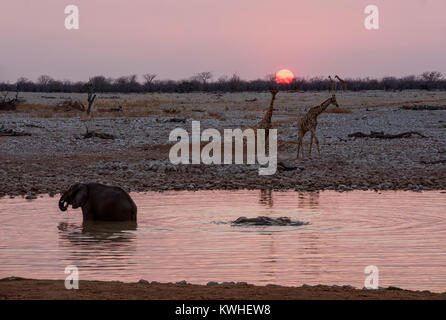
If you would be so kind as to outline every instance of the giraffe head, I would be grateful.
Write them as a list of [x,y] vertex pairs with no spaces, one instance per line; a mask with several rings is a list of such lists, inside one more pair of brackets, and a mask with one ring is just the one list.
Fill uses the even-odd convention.
[[275,89],[271,89],[270,91],[272,95],[273,98],[275,98],[275,97],[278,92],[279,91]]
[[338,105],[335,94],[332,94],[331,101],[329,102],[337,107],[339,107],[339,103]]

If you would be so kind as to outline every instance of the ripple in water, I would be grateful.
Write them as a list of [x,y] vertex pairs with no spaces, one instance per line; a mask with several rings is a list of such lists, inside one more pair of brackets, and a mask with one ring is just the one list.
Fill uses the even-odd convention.
[[[374,265],[379,268],[380,286],[396,286],[414,290],[446,291],[446,252],[443,247],[446,242],[446,194],[438,192],[372,192],[356,191],[345,193],[328,192],[312,193],[253,191],[220,191],[176,192],[131,194],[138,206],[138,224],[118,223],[82,223],[81,211],[69,209],[66,213],[59,212],[56,198],[43,197],[33,201],[0,198],[0,277],[15,276],[46,279],[65,279],[64,267],[72,263],[79,267],[81,279],[136,281],[143,279],[165,282],[184,280],[194,283],[205,283],[209,281],[244,281],[256,284],[274,283],[283,285],[328,284],[363,286],[365,266]],[[288,217],[299,225],[274,226],[235,226],[229,223],[243,216],[250,218],[264,216],[269,218]]]

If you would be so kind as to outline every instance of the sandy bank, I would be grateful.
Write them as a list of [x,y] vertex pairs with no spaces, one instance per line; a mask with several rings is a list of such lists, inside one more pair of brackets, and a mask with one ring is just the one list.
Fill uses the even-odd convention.
[[162,283],[141,281],[137,283],[125,283],[114,281],[80,281],[78,290],[65,290],[64,280],[45,280],[19,279],[14,280],[0,280],[0,299],[42,299],[47,300],[60,299],[64,300],[89,299],[135,299],[168,300],[172,299],[187,300],[229,300],[233,299],[248,300],[290,300],[313,299],[317,300],[336,299],[373,300],[378,299],[437,299],[446,300],[446,293],[432,293],[428,291],[411,291],[394,288],[375,290],[361,290],[348,287],[326,286],[319,286],[287,287],[271,285],[267,286],[255,286],[244,283],[230,284],[196,285],[184,283]]

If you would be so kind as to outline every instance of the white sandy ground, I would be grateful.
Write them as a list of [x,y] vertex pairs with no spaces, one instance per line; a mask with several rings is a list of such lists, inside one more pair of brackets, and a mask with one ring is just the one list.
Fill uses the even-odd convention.
[[[87,95],[54,93],[24,93],[20,95],[28,101],[16,111],[0,111],[0,126],[33,134],[25,137],[0,137],[0,179],[4,182],[0,187],[0,196],[59,192],[76,182],[96,181],[120,186],[129,191],[188,189],[218,189],[261,188],[307,190],[337,189],[341,191],[355,189],[408,189],[413,190],[446,189],[446,110],[402,110],[403,105],[446,106],[446,92],[412,91],[397,92],[365,91],[338,93],[338,102],[347,113],[331,113],[332,107],[319,117],[318,134],[322,152],[319,158],[314,147],[313,159],[295,160],[297,139],[296,118],[308,109],[329,97],[328,92],[280,92],[277,97],[273,117],[273,127],[278,129],[279,159],[298,166],[296,170],[287,171],[279,170],[274,176],[258,176],[258,165],[171,165],[168,156],[169,146],[168,137],[171,130],[180,126],[190,132],[192,119],[201,121],[201,129],[251,128],[262,118],[269,103],[270,93],[243,93],[137,94],[98,94],[96,110],[88,124],[89,129],[116,135],[116,140],[90,139],[78,139],[85,131],[85,123],[81,121],[82,113],[74,111],[53,110],[53,106],[69,96],[75,99],[85,99]],[[389,140],[348,138],[348,134],[358,132],[382,131],[393,134],[409,131],[417,131],[426,136]],[[124,112],[106,112],[108,107],[123,106]],[[174,118],[185,122],[170,122]],[[245,101],[256,98],[254,102]]]

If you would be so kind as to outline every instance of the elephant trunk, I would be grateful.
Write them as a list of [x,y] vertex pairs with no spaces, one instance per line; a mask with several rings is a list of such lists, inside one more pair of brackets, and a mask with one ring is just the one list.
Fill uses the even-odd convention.
[[66,211],[68,207],[69,203],[67,202],[63,196],[62,196],[59,201],[59,209],[62,211]]

